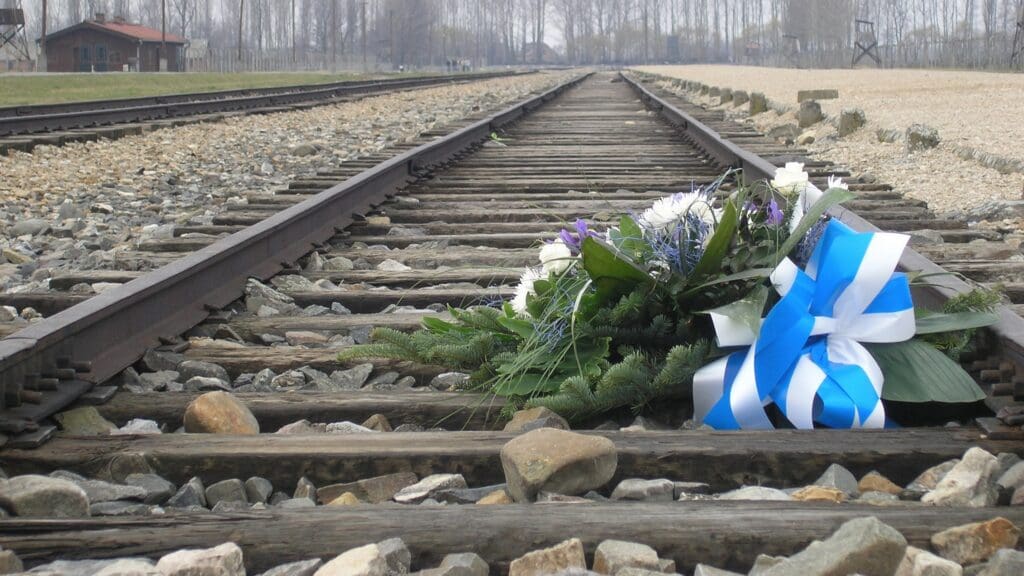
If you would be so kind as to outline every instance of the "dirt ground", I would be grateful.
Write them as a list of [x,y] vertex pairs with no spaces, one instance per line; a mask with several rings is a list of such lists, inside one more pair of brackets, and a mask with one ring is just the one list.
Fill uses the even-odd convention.
[[[880,180],[890,182],[913,197],[926,199],[940,212],[967,212],[987,201],[997,199],[1020,200],[1024,191],[1024,174],[1018,168],[1024,165],[1024,74],[926,70],[803,70],[755,67],[702,65],[698,66],[646,66],[639,70],[702,82],[709,85],[764,93],[776,109],[752,119],[761,130],[795,120],[798,90],[838,88],[840,99],[821,101],[824,114],[836,119],[844,108],[861,108],[867,117],[867,126],[842,140],[828,122],[813,126],[817,142],[807,146],[815,155],[850,167],[855,172],[870,172]],[[937,149],[914,153],[907,152],[902,142],[881,144],[876,134],[881,129],[903,132],[913,123],[923,123],[938,130],[942,142]],[[992,160],[1007,159],[1012,167],[1002,173],[990,167]],[[727,104],[730,114],[745,115],[746,106],[735,108]]]

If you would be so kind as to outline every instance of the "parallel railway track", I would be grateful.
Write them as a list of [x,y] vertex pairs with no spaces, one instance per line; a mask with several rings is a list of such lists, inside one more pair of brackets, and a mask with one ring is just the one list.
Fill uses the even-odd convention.
[[[336,173],[294,184],[294,195],[252,197],[246,209],[226,213],[210,232],[235,232],[222,240],[178,238],[147,245],[151,255],[196,252],[147,275],[126,271],[80,272],[60,280],[65,286],[100,278],[128,282],[0,341],[4,426],[16,437],[1,454],[7,474],[68,470],[118,481],[129,471],[149,468],[179,485],[198,475],[205,483],[260,474],[287,492],[304,476],[318,487],[392,473],[459,473],[474,487],[502,482],[498,451],[514,435],[500,431],[500,401],[484,396],[430,389],[441,368],[388,361],[374,361],[374,379],[392,371],[397,376],[359,390],[237,393],[260,422],[261,435],[57,436],[43,443],[48,417],[77,399],[95,384],[107,383],[152,346],[185,359],[219,363],[232,378],[269,368],[278,374],[307,367],[327,372],[344,367],[323,342],[331,338],[362,340],[372,325],[411,330],[446,304],[464,305],[506,298],[520,268],[537,257],[531,245],[579,215],[600,223],[643,208],[666,193],[713,180],[725,167],[742,167],[751,179],[772,175],[770,159],[791,156],[793,152],[713,115],[661,97],[640,81],[603,75],[583,77],[338,183]],[[599,502],[584,505],[403,507],[391,504],[336,508],[259,510],[147,517],[68,520],[15,518],[0,520],[0,544],[34,563],[55,559],[146,555],[231,540],[244,547],[250,571],[313,556],[328,557],[355,546],[399,535],[413,551],[414,566],[431,566],[446,553],[474,550],[499,569],[527,551],[579,535],[589,553],[605,537],[646,542],[687,571],[698,561],[746,571],[758,553],[791,554],[854,516],[874,515],[900,530],[912,544],[927,547],[929,535],[944,528],[1001,515],[1020,525],[1024,515],[1018,508],[984,509],[782,503],[694,502],[663,504]],[[1022,451],[1020,430],[983,418],[984,425],[880,431],[739,432],[591,430],[614,441],[619,456],[616,478],[665,478],[708,483],[718,491],[744,484],[798,486],[811,482],[831,463],[843,464],[858,476],[874,469],[903,485],[925,469],[980,446],[993,453]],[[854,184],[859,199],[834,215],[856,228],[939,229],[951,246],[970,232],[952,223],[940,225],[920,204],[904,200],[883,187]],[[968,364],[988,392],[992,409],[1013,403],[1018,391],[1024,321],[1007,307],[999,324],[985,334],[986,354]],[[196,392],[119,392],[96,409],[118,426],[133,418],[150,418],[175,429]],[[348,435],[277,435],[269,432],[302,418],[315,422],[360,421],[374,414],[432,431]],[[240,297],[250,277],[269,279],[299,307],[343,305],[353,313],[309,315],[292,308],[276,315],[256,315]],[[958,278],[944,278],[940,287],[918,295],[934,303],[968,286]],[[903,266],[933,271],[935,265],[908,249]],[[319,264],[343,257],[353,269],[328,270]],[[812,180],[819,183],[836,168],[812,166]],[[310,289],[310,283],[326,280],[343,289]],[[502,144],[484,144],[493,130],[502,133]],[[310,333],[323,337],[318,346],[301,344]],[[743,148],[722,140],[717,133],[729,133]]]

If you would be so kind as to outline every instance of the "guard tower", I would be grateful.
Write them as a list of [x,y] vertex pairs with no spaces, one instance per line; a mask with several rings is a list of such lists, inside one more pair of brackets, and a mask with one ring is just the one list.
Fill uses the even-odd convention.
[[789,65],[796,68],[801,68],[801,41],[798,35],[791,34],[782,34],[782,54]]
[[25,29],[25,21],[24,12],[21,6],[21,0],[16,0],[8,5],[13,7],[0,8],[0,48],[12,52],[18,59],[27,61],[31,60]]
[[876,66],[881,67],[881,59],[878,52],[878,43],[874,28],[874,22],[869,20],[857,19],[855,22],[855,41],[854,52],[851,66],[855,67],[865,56],[874,61]]

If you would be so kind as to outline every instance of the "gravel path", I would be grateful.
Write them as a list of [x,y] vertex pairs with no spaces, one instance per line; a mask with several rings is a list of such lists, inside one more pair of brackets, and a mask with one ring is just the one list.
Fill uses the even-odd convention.
[[554,85],[564,74],[539,74],[371,97],[355,102],[276,114],[233,117],[221,122],[183,126],[115,140],[70,144],[62,147],[40,146],[31,153],[16,152],[0,161],[0,290],[43,290],[51,270],[109,268],[117,252],[131,249],[139,239],[170,233],[171,224],[208,224],[225,203],[249,193],[267,193],[284,187],[291,179],[373,153],[390,145],[417,137],[420,133],[484,110],[497,110],[531,92]]
[[[939,212],[951,213],[970,212],[992,199],[1021,200],[1024,174],[1014,171],[1004,174],[964,155],[971,151],[1008,159],[1012,162],[1024,162],[1024,150],[1019,144],[1024,138],[1024,124],[1020,123],[1021,96],[1024,92],[1024,76],[992,73],[924,70],[802,70],[733,66],[648,66],[639,70],[703,82],[709,85],[765,93],[775,107],[785,109],[786,113],[771,112],[754,117],[754,125],[763,130],[795,120],[797,90],[838,88],[840,99],[821,101],[824,114],[836,118],[844,108],[861,108],[867,116],[867,126],[842,140],[828,123],[814,126],[816,142],[806,147],[817,157],[847,166],[855,172],[868,172],[914,197],[927,200]],[[901,143],[880,143],[876,134],[880,130],[894,130],[902,134],[912,123],[922,123],[937,129],[942,140],[938,148],[910,154]],[[724,108],[743,116],[747,107],[734,108],[729,103]]]

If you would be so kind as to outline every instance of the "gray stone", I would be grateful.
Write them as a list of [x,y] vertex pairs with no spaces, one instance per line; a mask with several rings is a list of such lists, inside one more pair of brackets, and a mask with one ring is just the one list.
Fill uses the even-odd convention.
[[436,572],[437,576],[488,576],[489,572],[489,565],[485,560],[475,553],[460,553],[456,554],[449,554],[445,556]]
[[275,391],[295,390],[303,388],[306,383],[306,378],[304,374],[297,370],[290,370],[274,377],[270,383],[271,388]]
[[241,480],[237,479],[228,479],[213,484],[207,487],[205,491],[205,495],[208,506],[212,508],[221,502],[239,502],[248,503],[245,486]]
[[675,484],[671,481],[666,479],[656,479],[650,480],[631,478],[621,481],[612,492],[611,500],[658,501],[674,501]]
[[772,139],[785,141],[786,142],[795,142],[796,138],[801,134],[800,126],[792,123],[788,123],[774,127],[769,130],[767,136]]
[[418,477],[413,473],[407,471],[359,480],[354,482],[334,484],[318,489],[317,494],[318,502],[327,503],[337,498],[343,494],[349,492],[356,496],[359,500],[372,503],[380,503],[389,501],[402,489],[418,483]]
[[245,570],[242,551],[235,543],[229,542],[212,548],[195,550],[181,550],[162,556],[155,567],[165,576],[245,576]]
[[193,376],[185,382],[185,391],[199,392],[217,390],[227,391],[229,392],[234,389],[228,381],[217,378],[201,376]]
[[799,90],[797,93],[797,102],[801,103],[806,100],[826,100],[839,98],[839,93],[838,89],[812,89],[808,90]]
[[59,478],[73,482],[85,491],[90,503],[104,502],[118,500],[132,500],[143,501],[147,495],[145,489],[136,486],[116,484],[99,480],[87,479],[73,473],[58,470],[49,475],[54,478]]
[[677,481],[673,483],[674,488],[673,495],[674,499],[680,499],[682,496],[696,494],[703,495],[711,493],[711,486],[708,484],[700,482],[691,482]]
[[394,496],[394,501],[402,503],[418,503],[442,490],[459,489],[464,489],[468,487],[464,478],[461,474],[434,474],[424,478],[415,484],[406,487],[398,491]]
[[859,493],[858,482],[855,476],[848,470],[844,467],[838,464],[832,464],[826,470],[817,480],[811,483],[811,485],[835,488],[842,491],[851,497],[856,497]]
[[436,376],[430,381],[429,386],[436,389],[441,390],[457,389],[462,387],[468,383],[469,379],[469,375],[461,372],[446,372]]
[[369,544],[349,550],[328,561],[313,576],[386,576],[388,569],[387,563],[379,548],[376,544]]
[[985,568],[980,572],[980,576],[1019,576],[1024,574],[1024,552],[1005,548],[995,552],[989,559]]
[[317,489],[313,482],[304,476],[298,480],[295,490],[293,494],[293,498],[305,498],[315,503],[317,499]]
[[376,376],[366,383],[364,387],[368,388],[385,390],[396,382],[401,376],[398,372],[390,371]]
[[353,261],[345,257],[337,256],[324,261],[323,265],[323,269],[329,271],[349,271],[354,269]]
[[141,488],[145,491],[145,495],[142,501],[147,504],[156,505],[164,504],[176,491],[176,486],[171,482],[156,474],[148,473],[134,473],[125,477],[124,482],[126,485],[135,486]]
[[168,389],[172,383],[176,383],[179,379],[181,373],[171,370],[161,370],[163,371],[144,373],[139,375],[140,384],[145,390],[152,391],[163,391]]
[[807,128],[822,121],[824,118],[820,104],[813,100],[804,100],[800,105],[798,113],[799,128]]
[[824,576],[852,574],[856,573],[866,576],[891,576],[896,570],[904,556],[907,544],[905,538],[896,530],[873,517],[862,517],[845,522],[834,534],[824,541],[814,542],[802,551],[781,562],[764,572],[765,576],[789,576],[798,574],[802,576]]
[[921,124],[913,124],[907,128],[905,134],[907,149],[912,152],[934,148],[938,146],[941,141],[938,131],[931,127]]
[[312,576],[323,564],[322,560],[317,558],[306,560],[293,562],[277,566],[261,574],[260,576]]
[[901,141],[903,138],[903,133],[894,129],[880,129],[876,131],[876,138],[881,143],[895,143]]
[[254,476],[246,480],[244,486],[247,501],[254,503],[266,503],[273,493],[273,487],[270,481],[262,477]]
[[522,432],[545,427],[566,430],[570,429],[568,422],[558,414],[545,407],[537,407],[533,408],[520,410],[514,413],[511,419],[504,427],[504,431],[509,432]]
[[767,487],[757,486],[747,486],[718,495],[718,500],[753,500],[776,501],[789,501],[793,500],[792,496],[781,490]]
[[732,102],[735,107],[741,106],[749,102],[749,96],[747,92],[742,90],[735,90],[733,93],[733,98]]
[[231,378],[223,367],[214,363],[196,360],[185,360],[178,365],[177,370],[180,374],[182,379],[187,380],[196,376],[220,379],[225,382],[230,382]]
[[609,539],[601,542],[597,547],[594,554],[593,571],[603,574],[615,575],[621,569],[630,567],[656,571],[660,569],[659,559],[656,551],[648,545],[620,540],[613,540]]
[[406,265],[391,259],[385,259],[376,266],[376,269],[382,271],[408,271],[413,269]]
[[330,375],[330,379],[334,387],[339,390],[353,390],[361,388],[366,382],[375,367],[370,363],[365,363],[346,370],[339,370],[333,371]]
[[506,484],[500,484],[476,488],[456,489],[448,489],[435,492],[433,497],[441,502],[464,504],[471,504],[475,503],[485,496],[500,490],[506,490]]
[[394,575],[399,575],[408,573],[411,565],[411,553],[401,538],[392,538],[383,541],[376,544],[381,555],[384,558],[389,576]]
[[89,515],[89,502],[85,491],[76,484],[68,480],[38,475],[25,475],[0,480],[0,506],[15,516],[41,516],[62,518],[85,517]]
[[899,496],[885,492],[875,491],[869,491],[861,494],[856,500],[858,503],[862,503],[880,506],[893,505],[899,504],[901,500]]
[[1018,462],[1010,467],[1000,476],[996,482],[997,486],[1001,489],[1008,490],[1014,490],[1024,485],[1024,462]]
[[283,426],[275,432],[278,434],[314,434],[326,432],[326,424],[320,423],[311,423],[307,420],[303,419]]
[[293,147],[288,151],[291,155],[300,157],[314,155],[318,152],[318,148],[315,145],[307,143],[303,143]]
[[998,496],[995,486],[996,475],[999,467],[996,457],[981,448],[973,447],[966,452],[961,460],[939,482],[936,487],[922,498],[923,503],[935,505],[981,507],[995,505]]
[[206,507],[207,503],[205,495],[205,488],[200,478],[196,477],[192,477],[188,482],[181,486],[175,494],[167,501],[166,506],[174,508],[185,508],[191,506],[197,506]]
[[26,235],[34,236],[44,232],[51,227],[46,220],[35,218],[29,218],[31,219],[19,220],[13,224],[9,230],[9,234],[14,237]]
[[84,406],[59,413],[54,416],[63,431],[69,434],[80,435],[105,435],[117,429],[116,425],[102,417],[94,406]]
[[841,113],[839,121],[838,133],[840,137],[845,137],[857,131],[866,124],[866,117],[863,111],[859,109],[844,109]]
[[251,509],[250,505],[246,502],[230,500],[225,500],[219,502],[211,507],[211,511],[215,513],[245,512]]
[[150,560],[143,558],[122,558],[120,559],[86,560],[59,560],[35,567],[28,573],[61,576],[162,576]]
[[182,354],[159,350],[148,348],[140,361],[142,366],[145,370],[150,372],[165,371],[176,371],[179,364],[185,360]]
[[90,514],[93,516],[129,516],[148,515],[151,513],[152,507],[144,503],[133,501],[108,501],[94,503],[90,505]]
[[768,108],[767,98],[763,93],[755,92],[750,94],[749,115],[753,116],[762,113],[767,112]]
[[552,547],[532,551],[512,561],[509,567],[508,576],[544,576],[570,570],[586,572],[586,561],[582,542],[577,538],[572,538]]

